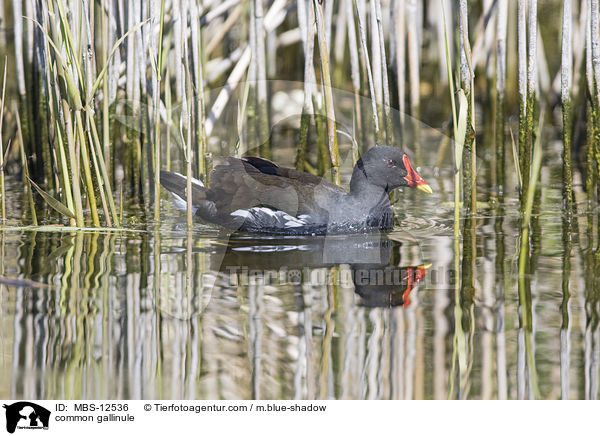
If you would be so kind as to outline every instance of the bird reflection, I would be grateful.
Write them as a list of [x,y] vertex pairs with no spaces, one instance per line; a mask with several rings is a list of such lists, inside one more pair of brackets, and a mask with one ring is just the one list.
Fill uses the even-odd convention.
[[411,302],[410,294],[415,291],[426,275],[429,265],[401,266],[401,242],[390,239],[384,234],[374,233],[364,235],[316,237],[272,238],[231,237],[227,245],[223,256],[212,256],[211,269],[229,274],[238,274],[253,277],[260,276],[267,279],[275,277],[296,285],[313,284],[317,278],[312,272],[320,268],[330,268],[346,264],[350,268],[339,275],[344,286],[349,284],[360,298],[358,305],[366,307],[408,307]]
[[377,270],[370,270],[370,272],[375,271],[375,284],[370,276],[367,284],[365,279],[354,274],[355,280],[355,293],[361,297],[361,305],[368,307],[408,307],[411,302],[410,295],[412,291],[416,290],[419,284],[426,276],[428,265],[401,268],[393,265],[389,265],[385,267]]

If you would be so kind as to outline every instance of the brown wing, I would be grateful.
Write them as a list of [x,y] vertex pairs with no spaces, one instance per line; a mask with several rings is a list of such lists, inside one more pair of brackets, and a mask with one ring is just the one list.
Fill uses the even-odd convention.
[[239,209],[247,209],[257,206],[264,206],[283,211],[293,216],[304,214],[319,216],[326,212],[318,205],[329,199],[333,200],[345,191],[336,185],[322,178],[289,168],[282,168],[263,158],[249,158],[245,160],[233,158],[226,158],[222,164],[215,167],[210,176],[210,199],[215,202],[219,214],[228,214]]

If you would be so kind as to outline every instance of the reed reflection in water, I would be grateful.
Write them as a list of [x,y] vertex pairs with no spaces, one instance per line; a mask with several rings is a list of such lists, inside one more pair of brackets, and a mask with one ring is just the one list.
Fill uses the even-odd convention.
[[[519,302],[511,279],[505,279],[505,288],[498,286],[493,256],[479,256],[475,265],[482,279],[471,302],[461,299],[463,329],[456,330],[452,242],[446,229],[409,237],[403,234],[318,238],[256,239],[215,234],[190,234],[162,229],[158,232],[106,233],[2,232],[2,323],[2,396],[14,398],[132,398],[277,399],[330,398],[401,399],[440,398],[598,398],[598,296],[585,290],[583,280],[573,281],[567,322],[561,314],[560,270],[553,271],[557,259],[540,255],[538,269],[543,272],[532,291],[533,328],[529,344],[519,326]],[[484,250],[497,236],[484,223],[478,236]],[[581,263],[574,258],[574,269]]]

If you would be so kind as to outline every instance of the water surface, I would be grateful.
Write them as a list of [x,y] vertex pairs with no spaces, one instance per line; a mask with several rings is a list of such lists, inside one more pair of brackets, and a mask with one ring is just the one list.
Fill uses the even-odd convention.
[[[533,241],[530,293],[525,304],[518,299],[517,284],[519,218],[514,176],[510,176],[503,209],[489,203],[482,206],[476,219],[472,291],[461,286],[457,293],[452,213],[452,178],[451,161],[432,171],[440,138],[425,141],[419,171],[435,190],[430,197],[414,191],[400,193],[395,206],[398,227],[389,234],[295,238],[231,235],[200,223],[187,233],[184,215],[169,204],[167,194],[161,199],[161,221],[159,226],[133,219],[141,212],[126,209],[128,231],[37,231],[15,227],[27,223],[21,218],[25,203],[15,182],[9,182],[9,226],[0,232],[2,280],[0,287],[0,397],[61,399],[175,398],[198,399],[285,399],[558,398],[597,398],[600,342],[598,323],[598,282],[586,232],[588,215],[579,213],[569,270],[564,269],[560,198],[559,143],[551,143],[546,150],[540,207]],[[520,314],[531,311],[532,328],[523,328]],[[479,173],[484,181],[489,164],[482,156]],[[482,186],[481,199],[490,197]]]

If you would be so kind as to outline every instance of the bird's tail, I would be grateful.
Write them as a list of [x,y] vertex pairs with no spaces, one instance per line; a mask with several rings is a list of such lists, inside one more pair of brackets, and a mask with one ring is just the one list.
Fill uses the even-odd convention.
[[[183,211],[187,210],[187,176],[174,172],[160,171],[160,184],[174,196],[174,203],[177,208]],[[214,211],[214,203],[207,199],[208,190],[200,180],[192,178],[191,189],[193,214],[204,215],[211,215]]]

